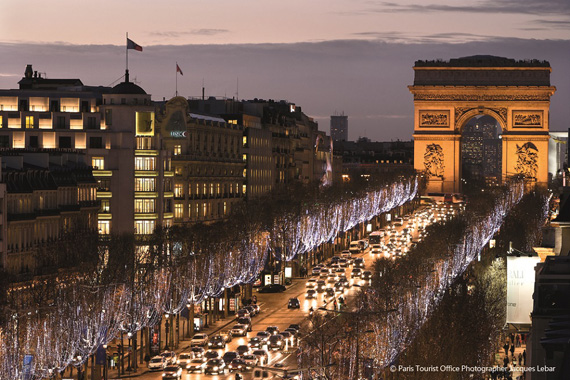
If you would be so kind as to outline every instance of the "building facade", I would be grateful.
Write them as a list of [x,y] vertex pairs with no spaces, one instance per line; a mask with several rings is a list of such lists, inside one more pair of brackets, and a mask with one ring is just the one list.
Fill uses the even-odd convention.
[[340,115],[332,115],[330,121],[330,137],[335,141],[348,141],[348,116],[343,113]]

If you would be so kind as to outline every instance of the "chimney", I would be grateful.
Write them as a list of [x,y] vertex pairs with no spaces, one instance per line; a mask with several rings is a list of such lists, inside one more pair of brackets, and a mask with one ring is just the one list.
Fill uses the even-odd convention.
[[33,71],[32,66],[31,64],[28,64],[25,70],[24,78],[25,77],[27,79],[31,79],[33,75]]

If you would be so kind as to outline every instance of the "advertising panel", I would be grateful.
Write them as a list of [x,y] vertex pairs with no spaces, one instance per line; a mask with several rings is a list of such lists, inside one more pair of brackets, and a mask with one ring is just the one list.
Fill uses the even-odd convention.
[[531,324],[530,315],[533,308],[533,297],[535,278],[535,265],[540,262],[540,257],[519,257],[507,256],[507,323],[526,324]]
[[136,136],[154,136],[154,112],[136,112]]

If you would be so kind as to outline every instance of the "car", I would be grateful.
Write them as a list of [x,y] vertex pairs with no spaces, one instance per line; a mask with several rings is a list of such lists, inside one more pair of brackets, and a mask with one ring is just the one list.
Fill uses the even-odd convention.
[[182,375],[182,369],[180,366],[176,365],[170,365],[172,366],[168,366],[163,369],[162,378],[165,379],[173,379],[180,380]]
[[172,351],[166,351],[160,354],[163,356],[167,365],[172,365],[176,364],[176,353]]
[[326,286],[325,280],[318,280],[317,282],[316,291],[319,292],[323,292],[325,290]]
[[217,335],[222,337],[226,343],[228,343],[232,341],[233,337],[231,333],[231,331],[227,330],[229,331],[222,331]]
[[314,275],[318,275],[320,273],[321,267],[316,267],[318,266],[314,267],[313,267],[311,272],[313,276]]
[[239,310],[236,313],[236,318],[245,317],[250,317],[250,311],[244,308]]
[[294,329],[298,331],[300,330],[300,325],[298,324],[291,324],[287,327],[290,328]]
[[239,358],[233,359],[227,366],[228,370],[231,372],[238,371],[240,372],[246,370],[247,364],[241,357]]
[[262,349],[257,349],[259,350],[255,350],[251,353],[258,359],[258,363],[261,365],[266,365],[268,362],[269,357],[268,352]]
[[245,325],[247,329],[248,333],[250,331],[252,331],[252,323],[250,318],[248,317],[239,317],[241,318],[237,318],[237,323],[240,324]]
[[372,244],[370,251],[371,254],[378,254],[382,252],[382,248],[381,244]]
[[286,332],[290,334],[292,335],[290,336],[295,336],[298,332],[298,330],[289,327],[289,328],[286,329],[282,332],[280,333],[282,334]]
[[[343,258],[347,259],[352,258],[352,254],[351,254],[350,250],[343,250],[340,255],[341,260]],[[339,261],[340,263],[340,260]]]
[[167,365],[166,361],[164,357],[160,355],[156,356],[155,356],[149,361],[148,365],[148,369],[152,371],[155,370],[160,370],[164,369]]
[[263,340],[258,337],[254,337],[250,339],[248,343],[248,346],[252,348],[261,348],[264,344],[264,340]]
[[192,373],[196,372],[199,373],[203,373],[206,362],[206,358],[195,358],[190,361],[186,366],[186,368],[188,373]]
[[341,268],[347,268],[349,265],[349,263],[347,259],[345,258],[341,258],[343,259],[339,260],[339,264]]
[[230,330],[233,336],[247,336],[247,330],[248,330],[247,326],[241,324],[237,324]]
[[319,274],[319,278],[322,279],[328,277],[329,273],[330,273],[329,270],[329,269],[325,268],[321,269],[321,270]]
[[313,278],[311,278],[306,282],[306,286],[308,289],[312,289],[316,287],[317,285],[317,280]]
[[224,374],[226,371],[226,365],[223,359],[211,359],[206,362],[206,364],[204,368],[204,373],[207,374]]
[[225,339],[221,336],[217,335],[210,338],[207,345],[209,347],[208,348],[212,349],[222,348],[222,349],[226,347],[226,343]]
[[280,334],[275,334],[269,338],[269,343],[268,348],[273,351],[282,350],[285,344],[284,343],[283,336]]
[[281,331],[280,334],[282,335],[284,340],[287,341],[287,340],[291,341],[291,339],[293,336],[293,335],[290,331],[286,330],[285,331]]
[[209,350],[205,352],[204,357],[207,359],[215,359],[220,357],[218,356],[220,356],[218,352],[214,350]]
[[325,292],[325,296],[331,298],[331,297],[335,297],[335,291],[331,288],[327,288]]
[[176,362],[176,364],[180,365],[182,368],[186,368],[187,364],[194,358],[193,354],[190,352],[183,352],[178,355]]
[[356,258],[353,263],[353,267],[356,268],[364,268],[365,266],[365,262],[363,258]]
[[257,365],[258,361],[258,359],[255,355],[251,354],[245,354],[247,355],[243,355],[241,358],[247,365],[252,367]]
[[328,279],[327,278],[326,287],[328,288],[332,288],[337,281],[337,280],[334,276],[332,277]]
[[239,358],[240,355],[235,351],[229,351],[225,352],[222,358],[226,364],[227,366],[233,360],[237,358]]
[[190,342],[190,346],[205,346],[207,343],[209,338],[207,334],[199,333],[201,334],[198,334],[194,335]]
[[363,271],[362,273],[362,277],[360,277],[364,280],[371,280],[372,276],[372,272],[370,271]]
[[255,311],[255,315],[258,315],[260,312],[260,306],[256,303],[257,301],[256,302],[256,298],[254,295],[255,299],[255,300],[253,304],[248,305],[248,306],[253,308]]
[[335,283],[334,288],[333,288],[336,293],[343,293],[345,289],[344,284],[340,282],[336,282],[338,283]]
[[259,331],[256,336],[262,340],[264,342],[266,342],[269,338],[271,335],[271,333],[267,331]]
[[258,290],[259,293],[277,293],[282,292],[286,290],[286,288],[284,285],[278,284],[271,284],[263,287]]
[[300,307],[300,303],[298,298],[294,297],[295,298],[290,298],[288,302],[288,309],[299,309]]
[[362,270],[359,268],[353,268],[351,272],[351,278],[361,278],[362,274]]
[[309,289],[306,294],[305,297],[307,299],[313,299],[317,298],[317,291],[313,289]]
[[360,253],[362,250],[362,244],[359,242],[361,241],[352,241],[351,243],[350,241],[349,251],[350,253],[355,254]]
[[364,250],[367,248],[368,248],[369,244],[369,240],[367,239],[361,239],[362,240],[359,240],[360,243],[363,251]]
[[205,351],[205,350],[203,347],[199,346],[193,346],[195,347],[191,347],[191,352],[193,356],[193,358],[203,358]]
[[268,326],[266,329],[266,331],[272,335],[275,335],[279,333],[279,329],[278,327],[273,325],[274,326]]
[[250,318],[253,317],[255,317],[257,314],[256,307],[255,309],[252,305],[248,305],[243,308],[250,312]]
[[236,352],[241,356],[245,354],[249,353],[250,349],[250,346],[246,345],[240,345],[236,348]]

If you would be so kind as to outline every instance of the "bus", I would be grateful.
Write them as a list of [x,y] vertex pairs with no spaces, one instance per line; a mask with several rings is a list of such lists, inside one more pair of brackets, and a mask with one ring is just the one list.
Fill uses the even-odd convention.
[[375,231],[370,234],[369,237],[369,243],[370,245],[375,244],[380,244],[384,235],[384,230],[378,230],[380,231]]

